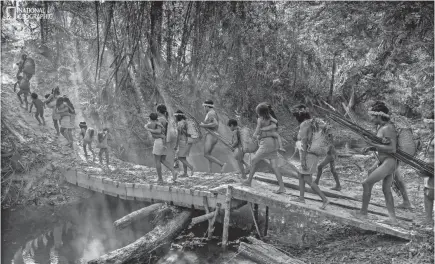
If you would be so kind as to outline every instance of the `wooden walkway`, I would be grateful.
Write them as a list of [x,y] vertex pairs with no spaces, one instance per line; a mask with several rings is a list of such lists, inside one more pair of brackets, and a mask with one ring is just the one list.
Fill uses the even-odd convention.
[[[238,208],[248,202],[252,203],[286,210],[317,218],[326,218],[339,223],[355,226],[365,230],[370,230],[406,239],[411,239],[410,224],[411,216],[405,213],[398,213],[403,228],[393,227],[379,222],[386,219],[386,208],[370,205],[371,212],[369,221],[363,221],[356,219],[350,214],[349,209],[355,210],[361,206],[359,202],[341,198],[330,198],[331,204],[324,210],[319,209],[321,202],[315,195],[307,193],[305,204],[292,200],[298,196],[299,191],[292,189],[288,189],[285,195],[278,195],[271,192],[278,187],[274,184],[265,182],[271,180],[263,174],[264,181],[253,181],[252,187],[244,187],[239,184],[225,184],[205,191],[203,184],[193,185],[187,188],[172,186],[162,186],[153,184],[133,183],[125,183],[98,176],[94,176],[72,169],[65,174],[67,182],[81,187],[101,193],[129,200],[136,200],[156,202],[161,201],[184,207],[204,210],[205,200],[209,208],[216,208],[219,203],[222,209],[226,209],[225,199],[227,186],[229,185],[233,188],[232,195],[231,209]],[[180,178],[180,181],[191,182],[199,182],[197,177]],[[234,174],[215,175],[215,177],[227,178],[234,177]]]
[[286,194],[277,195],[271,192],[277,188],[276,177],[267,173],[256,173],[252,187],[242,187],[236,173],[210,174],[196,171],[193,177],[180,178],[175,182],[171,181],[170,175],[164,174],[165,185],[157,184],[154,168],[132,164],[115,160],[114,169],[108,172],[86,161],[82,156],[82,167],[77,169],[70,170],[65,173],[67,182],[91,190],[123,199],[156,202],[166,202],[170,204],[187,208],[193,208],[207,211],[217,208],[227,210],[226,196],[229,185],[232,190],[230,209],[239,208],[247,203],[257,204],[303,214],[315,218],[325,218],[337,222],[406,239],[412,239],[411,225],[414,215],[404,210],[396,210],[401,227],[395,227],[381,223],[388,215],[384,205],[373,203],[369,205],[369,220],[362,221],[353,217],[350,212],[361,208],[361,202],[349,193],[333,191],[322,188],[325,194],[331,202],[325,210],[320,210],[321,200],[317,195],[313,194],[311,188],[306,188],[306,203],[300,203],[294,200],[299,196],[298,179],[284,178],[284,182],[287,189]]

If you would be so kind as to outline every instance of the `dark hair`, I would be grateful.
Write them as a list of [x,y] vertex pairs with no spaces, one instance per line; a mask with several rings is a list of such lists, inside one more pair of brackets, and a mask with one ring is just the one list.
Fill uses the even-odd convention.
[[56,106],[57,108],[61,106],[64,101],[64,99],[65,98],[61,97],[57,99],[56,102]]
[[18,81],[19,80],[23,79],[23,76],[19,75],[17,77]]
[[39,96],[35,93],[32,93],[31,96],[32,99],[37,99],[38,97]]
[[164,104],[159,104],[156,109],[158,112],[165,115],[166,119],[168,119],[168,115],[167,108]]
[[158,117],[157,113],[151,113],[149,116],[150,120],[155,121],[157,121]]
[[85,128],[86,130],[87,126],[86,122],[83,121],[79,123],[79,128]]
[[[381,101],[376,101],[372,106],[370,109],[371,111],[378,112],[382,112],[386,114],[389,114],[389,110],[385,103]],[[386,121],[385,122],[390,120],[390,118],[385,116],[380,116],[382,121]]]
[[23,58],[27,58],[27,55],[26,54],[22,54],[21,58],[22,57]]
[[264,118],[265,119],[270,119],[269,105],[265,103],[260,103],[256,108],[256,112],[259,116]]
[[[277,120],[277,117],[273,109],[272,108],[272,107],[269,103],[268,106],[270,116],[271,116],[275,119]],[[276,125],[278,128],[278,123]]]
[[52,89],[52,94],[56,95],[60,95],[60,91],[58,86]]
[[203,103],[206,104],[214,105],[214,102],[211,100],[207,100]]
[[52,95],[50,94],[46,94],[44,97],[47,99]]
[[70,113],[74,113],[75,111],[74,107],[72,103],[68,97],[64,97],[64,102],[66,102],[70,108],[74,109],[72,110],[73,112],[70,111]]
[[105,131],[109,132],[109,128],[105,127],[107,128],[103,128],[103,131]]
[[177,110],[175,113],[178,115],[175,115],[175,118],[177,122],[182,121],[180,120],[185,120],[186,118],[184,114],[181,110]]
[[238,124],[237,120],[233,119],[229,119],[227,125],[228,126],[238,126]]

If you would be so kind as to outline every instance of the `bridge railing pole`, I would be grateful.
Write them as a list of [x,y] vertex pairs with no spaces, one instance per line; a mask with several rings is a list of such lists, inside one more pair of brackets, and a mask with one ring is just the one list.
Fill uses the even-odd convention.
[[230,219],[231,202],[232,196],[232,186],[228,185],[226,195],[226,202],[225,200],[226,205],[225,212],[223,230],[222,243],[222,247],[225,251],[226,250],[228,242],[228,235]]

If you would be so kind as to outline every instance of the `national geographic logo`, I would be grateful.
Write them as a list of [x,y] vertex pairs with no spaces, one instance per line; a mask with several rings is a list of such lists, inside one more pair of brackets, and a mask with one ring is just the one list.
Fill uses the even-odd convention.
[[17,7],[14,5],[18,2],[7,2],[6,5],[7,5],[4,10],[5,10],[3,19],[7,20],[22,19],[51,19],[53,18],[53,14],[48,10],[42,7],[30,7],[26,6],[26,2],[20,2]]
[[6,7],[5,10],[4,19],[7,20],[15,20],[16,18],[16,7],[10,6]]

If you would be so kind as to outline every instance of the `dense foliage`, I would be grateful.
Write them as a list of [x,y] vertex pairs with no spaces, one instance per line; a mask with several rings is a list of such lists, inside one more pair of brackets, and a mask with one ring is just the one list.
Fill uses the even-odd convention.
[[54,20],[24,21],[43,45],[40,51],[52,61],[55,68],[76,66],[82,71],[83,82],[92,98],[89,102],[92,107],[101,110],[101,104],[128,102],[140,113],[146,111],[147,106],[163,100],[168,105],[172,99],[194,108],[194,101],[211,98],[224,108],[250,118],[254,106],[260,101],[269,101],[277,107],[298,102],[314,103],[320,100],[327,100],[335,106],[349,100],[351,93],[355,90],[355,106],[373,99],[385,99],[403,113],[411,116],[433,104],[434,7],[432,2],[107,2],[36,2],[31,4],[41,6],[54,13]]

